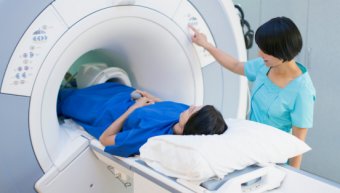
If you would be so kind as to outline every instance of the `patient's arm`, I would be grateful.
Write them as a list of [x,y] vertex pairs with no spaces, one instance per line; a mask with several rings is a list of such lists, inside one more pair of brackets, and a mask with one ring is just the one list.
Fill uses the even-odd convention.
[[159,102],[162,100],[160,98],[156,97],[145,91],[137,90],[135,91],[139,93],[144,97],[146,97],[154,101],[155,102]]
[[155,102],[146,97],[142,97],[136,101],[134,105],[133,105],[117,119],[106,129],[100,137],[99,139],[101,143],[105,146],[114,145],[115,143],[115,139],[116,133],[117,133],[121,130],[124,123],[130,114],[137,108],[152,104]]
[[[305,139],[307,134],[307,130],[306,128],[302,128],[294,127],[293,125],[293,135],[300,139],[300,140],[305,141]],[[289,160],[289,164],[293,167],[294,167],[298,169],[300,168],[302,160],[302,155],[299,155],[294,157]]]

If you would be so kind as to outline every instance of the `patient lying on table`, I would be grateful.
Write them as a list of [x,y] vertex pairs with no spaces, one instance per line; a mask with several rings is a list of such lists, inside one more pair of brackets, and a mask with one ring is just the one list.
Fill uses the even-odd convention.
[[131,156],[139,153],[139,149],[149,138],[154,136],[171,134],[184,135],[201,135],[222,134],[227,130],[227,126],[220,112],[210,105],[200,106],[189,106],[184,104],[168,101],[162,101],[147,92],[136,90],[142,97],[136,100],[131,99],[131,93],[136,89],[117,83],[105,83],[81,89],[63,89],[59,92],[57,108],[58,115],[67,118],[71,118],[83,127],[86,131],[99,140],[102,144],[106,146],[105,151],[114,155],[125,157]]

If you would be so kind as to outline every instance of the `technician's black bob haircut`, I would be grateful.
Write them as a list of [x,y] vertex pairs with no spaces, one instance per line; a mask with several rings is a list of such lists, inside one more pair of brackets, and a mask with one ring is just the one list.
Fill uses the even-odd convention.
[[284,61],[282,62],[290,61],[296,57],[301,50],[303,44],[301,35],[297,27],[291,19],[284,17],[277,17],[270,20],[259,27],[256,32],[255,36],[255,40],[260,49],[265,53],[273,56]]
[[188,120],[184,127],[183,134],[184,135],[204,135],[221,134],[225,132],[228,128],[221,113],[211,105],[205,105],[199,110],[193,114],[191,116]]

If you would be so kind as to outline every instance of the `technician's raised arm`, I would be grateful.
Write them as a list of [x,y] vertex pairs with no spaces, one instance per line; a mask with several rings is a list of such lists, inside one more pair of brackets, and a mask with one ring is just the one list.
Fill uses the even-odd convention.
[[192,42],[206,49],[219,63],[229,70],[235,73],[240,75],[244,75],[244,64],[236,59],[230,55],[217,48],[209,42],[208,42],[205,34],[201,33],[196,29],[193,27],[189,25],[189,29],[193,30],[194,34],[192,37]]

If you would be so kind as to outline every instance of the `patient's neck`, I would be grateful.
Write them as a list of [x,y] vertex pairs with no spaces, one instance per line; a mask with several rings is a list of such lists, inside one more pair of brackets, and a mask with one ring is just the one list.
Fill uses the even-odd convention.
[[173,126],[173,131],[175,135],[182,135],[183,133],[183,128],[180,126],[179,122],[177,123]]

